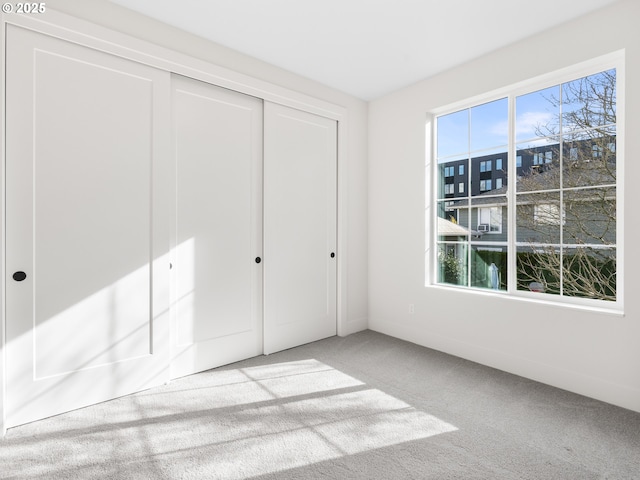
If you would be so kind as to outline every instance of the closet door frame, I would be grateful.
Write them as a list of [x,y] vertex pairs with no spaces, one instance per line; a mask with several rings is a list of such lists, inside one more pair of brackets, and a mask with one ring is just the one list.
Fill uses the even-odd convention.
[[[35,16],[8,14],[0,13],[0,74],[4,82],[6,71],[6,35],[7,25],[12,25],[55,37],[153,67],[240,92],[268,101],[319,115],[337,121],[338,128],[337,247],[337,332],[341,337],[350,333],[347,323],[347,263],[348,259],[346,218],[347,214],[347,197],[348,147],[347,143],[348,121],[347,108],[244,74],[196,58],[101,26],[60,12],[48,6],[46,14]],[[5,364],[5,275],[6,251],[3,246],[0,259],[0,435],[6,434],[5,413],[6,379],[4,374]],[[0,172],[5,169],[5,107],[3,90],[0,100]],[[5,180],[1,172],[0,189],[0,238],[5,246]]]

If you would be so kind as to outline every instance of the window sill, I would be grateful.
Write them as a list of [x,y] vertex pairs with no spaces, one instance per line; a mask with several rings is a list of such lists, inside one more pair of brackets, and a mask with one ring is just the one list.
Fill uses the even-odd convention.
[[627,316],[621,307],[615,306],[610,307],[599,305],[594,305],[582,303],[572,303],[568,301],[554,300],[554,296],[545,294],[522,292],[512,293],[502,290],[498,291],[478,288],[460,287],[454,285],[436,284],[426,284],[425,288],[429,289],[449,291],[487,297],[499,298],[508,301],[522,302],[574,310],[579,310],[587,312],[622,317]]

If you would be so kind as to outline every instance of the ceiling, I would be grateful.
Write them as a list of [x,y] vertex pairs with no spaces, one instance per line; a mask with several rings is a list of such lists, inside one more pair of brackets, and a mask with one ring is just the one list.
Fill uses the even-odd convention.
[[109,0],[115,3],[300,75],[304,76],[365,100],[371,100],[514,42],[605,6],[619,0],[293,0]]

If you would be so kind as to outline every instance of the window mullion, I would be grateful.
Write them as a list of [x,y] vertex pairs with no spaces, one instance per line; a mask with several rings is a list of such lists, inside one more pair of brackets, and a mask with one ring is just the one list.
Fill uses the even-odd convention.
[[468,159],[468,166],[469,188],[467,194],[468,222],[469,232],[467,238],[467,287],[471,287],[472,269],[471,262],[472,258],[471,237],[472,213],[472,192],[471,188],[472,166],[471,153],[472,147],[471,143],[472,127],[473,129],[471,114],[471,108],[468,109],[468,141],[469,151],[467,155]]
[[515,129],[516,120],[515,103],[515,94],[510,94],[508,98],[508,169],[509,173],[508,177],[507,200],[508,229],[507,242],[507,293],[514,293],[517,289],[517,273],[516,222],[516,187],[517,177],[516,154]]

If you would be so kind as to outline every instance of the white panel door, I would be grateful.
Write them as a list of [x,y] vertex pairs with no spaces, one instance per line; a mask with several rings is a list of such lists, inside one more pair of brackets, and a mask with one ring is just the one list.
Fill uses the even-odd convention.
[[262,253],[262,100],[184,77],[174,76],[172,80],[177,201],[174,244],[172,260],[174,311],[172,318],[172,350],[171,373],[173,378],[190,374],[262,354],[262,264],[255,261]]
[[264,337],[264,353],[271,353],[331,336],[336,335],[336,249],[337,167],[337,121],[271,103],[265,103],[264,186],[264,254],[265,258]]
[[146,66],[40,34],[9,26],[7,43],[6,228],[6,319],[7,426],[14,426],[154,386],[168,381],[169,233],[168,210],[162,203],[168,192],[168,134],[170,127],[169,75]]

